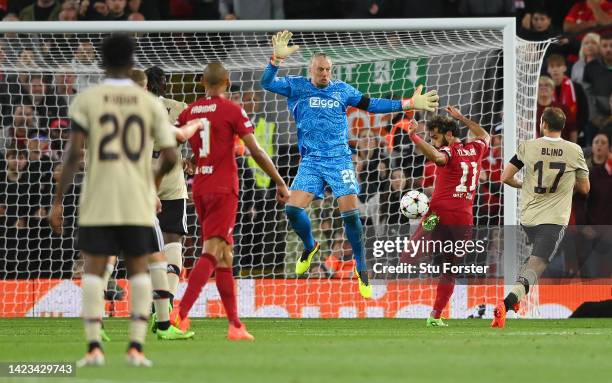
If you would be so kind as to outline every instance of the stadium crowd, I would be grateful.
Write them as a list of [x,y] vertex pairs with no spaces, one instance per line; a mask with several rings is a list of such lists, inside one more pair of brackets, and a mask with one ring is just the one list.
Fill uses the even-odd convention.
[[[519,36],[529,40],[560,38],[547,52],[538,86],[538,120],[545,106],[560,106],[568,116],[564,137],[583,146],[590,168],[591,192],[587,198],[574,197],[571,225],[598,225],[594,228],[569,230],[566,240],[573,243],[547,272],[553,276],[612,276],[612,202],[612,70],[612,0],[569,1],[455,0],[430,0],[426,8],[418,1],[368,0],[269,0],[265,1],[229,0],[68,0],[0,1],[4,21],[53,20],[95,20],[226,19],[409,17],[516,16]],[[9,51],[23,69],[41,62],[53,62],[56,66],[53,73],[0,72],[1,131],[0,140],[0,247],[6,255],[0,259],[1,278],[69,277],[78,254],[74,249],[74,218],[80,182],[75,182],[64,212],[67,229],[63,237],[52,235],[46,220],[69,131],[67,109],[73,96],[99,80],[94,44],[84,40],[75,45],[73,56],[58,65],[46,40],[30,46],[15,45],[8,33],[0,42],[0,69],[5,65]],[[414,148],[405,131],[406,117],[400,112],[374,132],[363,128],[354,141],[357,177],[362,187],[360,195],[362,217],[367,229],[378,235],[396,235],[407,227],[408,219],[400,214],[399,201],[405,190],[420,189],[431,195],[435,177],[435,166]],[[237,141],[236,154],[243,189],[236,231],[236,258],[241,275],[292,275],[299,242],[295,234],[288,234],[284,216],[274,203],[274,191],[249,160],[249,154]],[[321,262],[310,273],[323,277],[346,277],[353,267],[350,247],[345,240],[339,213],[329,194],[310,208],[314,234],[321,243]],[[502,209],[501,182],[503,136],[500,120],[487,126],[492,136],[491,148],[484,159],[475,208],[475,224],[497,226]],[[230,96],[244,108],[257,126],[274,133],[274,120],[265,109],[262,90],[232,88]],[[270,142],[269,153],[273,154],[285,180],[292,180],[299,157],[295,147]],[[193,260],[198,245],[193,235],[186,239],[187,259]],[[190,233],[196,234],[195,214],[191,211]],[[424,120],[419,129],[426,130]]]

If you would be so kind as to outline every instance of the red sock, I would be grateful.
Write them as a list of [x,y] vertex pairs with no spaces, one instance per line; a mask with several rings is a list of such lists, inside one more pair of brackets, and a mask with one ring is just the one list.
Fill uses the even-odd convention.
[[452,295],[454,289],[455,283],[455,276],[448,274],[444,274],[439,277],[438,285],[437,286],[436,297],[432,313],[433,318],[439,319],[443,310],[446,306]]
[[236,327],[241,327],[242,325],[238,317],[234,280],[232,272],[232,268],[226,267],[216,269],[215,279],[217,287],[229,322]]
[[190,310],[200,294],[202,289],[210,277],[216,265],[216,259],[211,254],[203,253],[191,272],[188,279],[188,285],[181,301],[180,306],[179,314],[181,318],[187,317]]

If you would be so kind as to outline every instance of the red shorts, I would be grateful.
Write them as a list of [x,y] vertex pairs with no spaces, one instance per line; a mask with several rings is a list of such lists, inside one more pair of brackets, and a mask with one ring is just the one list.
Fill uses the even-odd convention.
[[[473,218],[471,214],[469,215],[464,212],[444,211],[435,212],[441,220],[433,231],[425,231],[421,223],[429,216],[427,214],[419,224],[417,229],[411,237],[411,241],[441,241],[443,242],[448,240],[453,241],[465,241],[471,239],[473,226]],[[412,255],[412,262],[408,258],[408,254],[402,254],[401,258],[402,262],[411,263],[427,254],[419,252],[416,254]],[[453,254],[446,254],[449,256],[453,256]]]
[[225,240],[228,244],[233,245],[233,233],[235,224],[238,205],[238,197],[234,194],[229,193],[225,194],[217,193],[207,193],[199,195],[193,195],[193,199],[201,229],[202,235],[204,241],[213,237],[219,237]]

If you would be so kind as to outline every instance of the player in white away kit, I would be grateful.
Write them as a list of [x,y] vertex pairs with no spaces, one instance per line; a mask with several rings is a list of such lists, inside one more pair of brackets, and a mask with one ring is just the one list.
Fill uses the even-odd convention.
[[[507,311],[511,310],[518,311],[520,302],[533,286],[557,252],[570,218],[572,199],[574,191],[587,195],[590,189],[589,173],[582,149],[576,144],[561,138],[561,133],[566,119],[562,109],[548,106],[543,112],[540,123],[541,138],[522,142],[519,146],[516,154],[503,171],[502,181],[510,186],[521,189],[520,223],[533,247],[531,254],[522,267],[517,278],[517,282],[505,299],[495,307],[492,327],[504,328]],[[523,181],[515,177],[520,169],[524,169]]]
[[[163,227],[157,218],[155,224],[156,239],[158,246],[149,258],[149,267],[153,288],[153,303],[154,313],[151,317],[150,328],[159,340],[182,340],[192,338],[195,334],[191,331],[184,332],[171,325],[169,317],[172,299],[178,283],[178,274],[168,272],[169,267],[165,243],[165,238],[162,233]],[[179,153],[179,159],[172,170],[162,180],[158,188],[158,196],[180,188],[180,182],[184,183],[181,158]],[[204,126],[202,120],[195,120],[180,127],[169,125],[169,129],[173,130],[176,140],[180,143],[184,142]],[[173,205],[166,205],[166,209],[172,210],[164,216],[173,218],[176,226],[183,227],[186,219],[184,205],[179,209],[172,209]],[[147,89],[148,77],[142,70],[135,69],[131,71],[130,78],[143,89]],[[103,278],[103,285],[106,286],[117,262],[117,256],[110,256]],[[177,120],[171,111],[184,104],[173,100],[162,101],[164,107],[168,110],[171,121]],[[156,159],[159,155],[159,144],[154,141],[153,162],[155,169],[159,164]],[[163,201],[158,201],[158,217],[165,211]],[[107,341],[111,340],[102,328],[102,340]],[[170,281],[170,275],[177,277],[174,285]],[[172,182],[167,181],[169,177],[173,178]]]
[[[83,147],[87,146],[86,173],[79,203],[78,246],[84,257],[84,273],[82,279],[82,307],[88,350],[84,358],[78,362],[78,366],[101,365],[105,362],[101,344],[101,324],[104,313],[103,286],[102,278],[109,255],[119,254],[124,256],[130,284],[130,314],[129,343],[126,359],[129,364],[135,366],[151,366],[152,362],[143,355],[142,348],[145,340],[152,297],[151,279],[148,273],[148,257],[157,247],[154,228],[156,198],[155,183],[171,170],[177,160],[176,146],[167,113],[157,98],[134,84],[129,77],[133,64],[134,40],[127,34],[113,34],[102,42],[102,63],[107,75],[104,82],[81,93],[73,100],[69,113],[72,123],[71,144],[65,158],[49,220],[55,233],[61,233],[63,197],[80,164]],[[161,166],[153,176],[150,158],[154,138],[160,145]]]

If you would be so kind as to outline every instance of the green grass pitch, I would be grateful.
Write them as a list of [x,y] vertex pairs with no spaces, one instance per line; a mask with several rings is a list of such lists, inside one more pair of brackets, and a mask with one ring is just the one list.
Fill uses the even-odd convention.
[[[451,320],[449,328],[425,328],[425,320],[383,319],[284,320],[268,319],[246,319],[249,329],[256,337],[255,343],[232,343],[225,340],[226,323],[224,319],[191,320],[197,338],[191,341],[161,342],[149,335],[145,348],[147,356],[156,364],[150,369],[126,367],[123,360],[127,334],[127,320],[111,319],[104,322],[112,341],[104,345],[107,358],[106,367],[79,369],[73,378],[11,379],[0,377],[0,381],[29,382],[141,382],[145,383],[168,382],[251,382],[282,383],[359,382],[555,382],[612,382],[612,320],[510,320],[504,330],[489,328],[489,319]],[[81,357],[85,348],[80,319],[0,319],[0,361],[73,361]]]

